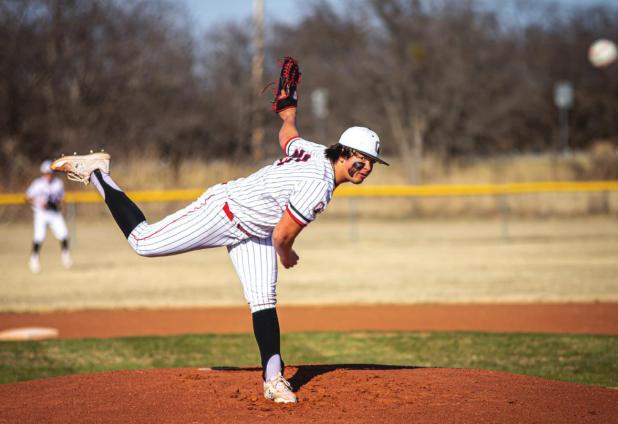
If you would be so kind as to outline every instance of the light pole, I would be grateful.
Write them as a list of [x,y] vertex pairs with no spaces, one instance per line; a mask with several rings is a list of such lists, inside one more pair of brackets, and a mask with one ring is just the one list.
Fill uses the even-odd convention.
[[324,88],[317,88],[311,92],[311,99],[312,111],[314,115],[316,124],[316,135],[319,143],[330,145],[325,141],[326,133],[326,119],[328,115],[328,90]]
[[570,150],[569,143],[568,111],[573,105],[573,87],[571,83],[567,81],[558,81],[554,87],[554,102],[559,112],[560,140],[560,144],[563,154],[568,154]]

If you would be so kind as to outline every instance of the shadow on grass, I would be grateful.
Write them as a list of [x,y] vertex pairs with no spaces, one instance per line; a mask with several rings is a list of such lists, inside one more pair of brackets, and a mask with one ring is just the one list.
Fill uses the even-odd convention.
[[[419,369],[424,367],[415,366],[393,365],[367,364],[332,364],[328,365],[298,365],[292,366],[298,370],[288,380],[295,391],[299,389],[317,376],[340,369],[349,370],[391,370],[414,369]],[[258,367],[212,367],[212,371],[263,371]]]

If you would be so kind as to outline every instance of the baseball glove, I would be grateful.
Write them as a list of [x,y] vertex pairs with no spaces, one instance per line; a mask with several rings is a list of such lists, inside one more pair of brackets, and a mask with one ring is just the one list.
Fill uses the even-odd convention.
[[299,68],[298,61],[291,57],[285,57],[281,63],[281,71],[278,85],[272,105],[272,110],[278,113],[286,109],[297,106],[298,99],[297,88],[301,81],[301,74]]
[[59,202],[54,199],[49,198],[45,206],[45,209],[53,211],[57,211],[60,209],[60,205]]

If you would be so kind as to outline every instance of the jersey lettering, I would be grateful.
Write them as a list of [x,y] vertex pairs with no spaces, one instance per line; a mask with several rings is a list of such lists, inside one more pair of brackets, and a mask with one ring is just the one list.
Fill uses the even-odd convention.
[[301,149],[296,149],[292,155],[284,158],[279,159],[276,165],[279,166],[292,161],[299,162],[304,162],[308,161],[311,157],[311,154]]
[[334,174],[330,161],[323,155],[326,147],[300,138],[295,138],[288,142],[284,156],[275,160],[269,165],[249,176],[228,182],[224,187],[232,211],[241,225],[251,234],[259,238],[271,238],[273,230],[281,218],[281,214],[291,205],[299,212],[297,218],[306,225],[317,217],[314,209],[320,201],[327,205],[334,188]]

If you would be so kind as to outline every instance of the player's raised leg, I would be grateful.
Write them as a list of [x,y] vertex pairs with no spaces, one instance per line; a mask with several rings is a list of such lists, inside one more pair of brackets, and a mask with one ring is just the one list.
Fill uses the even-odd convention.
[[103,152],[86,155],[77,155],[61,157],[53,162],[51,166],[54,171],[64,172],[70,180],[87,184],[92,182],[104,200],[118,225],[127,239],[136,226],[146,219],[141,211],[126,195],[111,178],[109,174],[110,159],[110,155]]
[[225,191],[221,185],[213,187],[201,195],[195,202],[155,223],[149,224],[141,210],[120,188],[109,175],[110,156],[105,153],[95,153],[91,155],[62,157],[52,163],[52,169],[66,173],[71,180],[93,184],[106,203],[115,220],[135,252],[142,256],[150,257],[171,255],[204,248],[232,245],[247,237],[226,215],[223,208],[225,201]]

